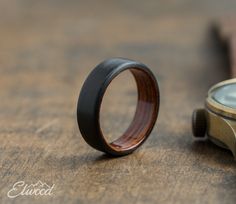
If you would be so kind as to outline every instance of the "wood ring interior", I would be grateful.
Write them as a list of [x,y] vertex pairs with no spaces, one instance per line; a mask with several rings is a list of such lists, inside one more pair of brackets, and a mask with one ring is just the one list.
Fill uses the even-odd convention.
[[108,144],[111,148],[117,151],[123,151],[131,149],[136,147],[146,139],[149,135],[155,123],[157,117],[159,105],[159,93],[158,88],[156,82],[153,78],[153,76],[143,70],[135,68],[131,68],[133,69],[129,69],[134,77],[136,82],[138,94],[138,99],[135,114],[132,121],[130,125],[121,137]]

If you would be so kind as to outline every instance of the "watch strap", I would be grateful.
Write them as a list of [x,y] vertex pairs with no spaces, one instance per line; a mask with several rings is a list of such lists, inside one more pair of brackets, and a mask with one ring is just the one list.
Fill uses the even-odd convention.
[[227,17],[220,19],[216,25],[216,30],[219,37],[221,41],[226,47],[228,54],[230,62],[230,75],[233,79],[234,78],[236,77],[236,17]]

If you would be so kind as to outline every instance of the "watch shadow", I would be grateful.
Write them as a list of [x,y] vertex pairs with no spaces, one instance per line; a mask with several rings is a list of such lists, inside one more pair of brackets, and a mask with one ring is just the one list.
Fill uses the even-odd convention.
[[206,159],[208,159],[213,160],[222,165],[227,166],[235,167],[236,169],[236,160],[230,150],[220,147],[213,143],[209,140],[197,140],[192,143],[191,150],[193,153],[206,157]]

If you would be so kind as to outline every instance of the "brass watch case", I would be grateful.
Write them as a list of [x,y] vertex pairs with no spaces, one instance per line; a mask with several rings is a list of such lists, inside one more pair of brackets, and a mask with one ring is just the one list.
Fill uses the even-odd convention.
[[213,99],[213,95],[216,89],[223,86],[236,83],[236,79],[231,79],[219,83],[214,86],[208,91],[208,95],[206,99],[205,105],[206,109],[207,131],[207,134],[210,140],[219,146],[229,149],[233,154],[236,159],[236,109],[231,108],[224,105],[220,103]]

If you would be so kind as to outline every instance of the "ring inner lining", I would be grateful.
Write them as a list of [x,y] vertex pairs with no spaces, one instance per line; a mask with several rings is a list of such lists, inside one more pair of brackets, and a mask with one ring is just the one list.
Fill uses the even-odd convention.
[[133,68],[128,70],[130,70],[135,79],[138,91],[138,100],[136,109],[134,117],[130,125],[121,137],[120,137],[109,144],[112,148],[118,151],[122,151],[127,150],[139,145],[145,138],[149,135],[155,121],[157,112],[158,104],[158,100],[157,102],[159,96],[156,90],[156,85],[154,81],[150,75],[146,72],[142,70]]

